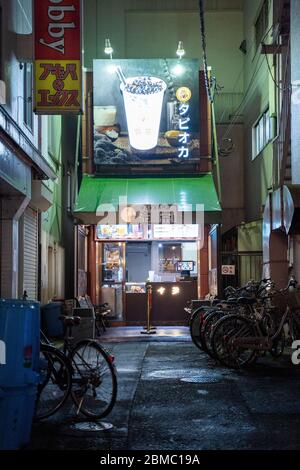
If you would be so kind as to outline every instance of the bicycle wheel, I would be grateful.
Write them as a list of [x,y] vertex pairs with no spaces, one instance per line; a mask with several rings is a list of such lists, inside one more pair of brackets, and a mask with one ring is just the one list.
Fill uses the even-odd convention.
[[109,414],[115,404],[117,393],[117,378],[112,356],[101,347],[98,343],[88,340],[84,340],[75,345],[71,353],[70,358],[72,363],[73,371],[73,375],[71,395],[77,407],[77,414],[80,412],[86,416],[95,419],[99,419]]
[[289,324],[291,340],[293,341],[299,339],[300,339],[300,310],[298,309],[292,312],[291,318]]
[[228,312],[226,312],[222,310],[215,310],[206,317],[203,320],[201,329],[200,333],[201,339],[201,343],[203,344],[203,348],[209,355],[211,357],[214,359],[217,357],[214,354],[211,342],[211,338],[214,326],[219,319],[224,317]]
[[281,356],[283,354],[285,346],[285,335],[284,330],[282,330],[278,338],[275,341],[274,339],[272,347],[270,350],[271,355],[275,358],[277,358]]
[[203,350],[203,347],[200,336],[200,331],[202,322],[210,307],[200,307],[195,310],[192,314],[190,318],[189,324],[190,334],[193,342],[198,349]]
[[67,399],[71,390],[72,372],[69,362],[64,354],[53,346],[41,344],[40,349],[40,363],[39,361],[40,382],[38,386],[38,390],[35,413],[35,419],[40,420],[50,417],[61,408]]
[[213,351],[217,359],[224,365],[233,368],[243,367],[252,362],[256,357],[256,352],[249,348],[238,347],[233,341],[237,338],[252,337],[256,336],[255,328],[249,319],[237,314],[232,314],[220,319],[216,324],[211,338]]

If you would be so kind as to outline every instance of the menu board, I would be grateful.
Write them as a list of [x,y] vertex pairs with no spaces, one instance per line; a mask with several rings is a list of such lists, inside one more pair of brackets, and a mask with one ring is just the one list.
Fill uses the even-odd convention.
[[193,271],[195,266],[195,262],[193,261],[178,261],[176,265],[176,268],[178,272],[187,271]]
[[196,239],[199,235],[199,228],[198,224],[153,224],[153,239],[186,239],[184,238],[191,239]]

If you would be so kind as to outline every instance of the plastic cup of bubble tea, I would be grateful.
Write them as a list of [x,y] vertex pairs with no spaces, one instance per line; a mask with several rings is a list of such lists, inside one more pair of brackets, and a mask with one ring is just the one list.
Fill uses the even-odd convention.
[[149,150],[157,146],[160,127],[163,100],[165,91],[167,87],[166,83],[162,79],[155,77],[140,76],[138,77],[131,77],[126,79],[126,83],[121,82],[120,87],[123,95],[126,117],[130,144],[134,149],[141,150]]

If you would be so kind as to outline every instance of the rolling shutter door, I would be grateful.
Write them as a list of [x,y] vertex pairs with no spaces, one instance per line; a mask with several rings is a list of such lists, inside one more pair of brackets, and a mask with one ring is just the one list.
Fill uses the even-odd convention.
[[25,210],[24,217],[24,255],[23,282],[24,290],[27,290],[28,299],[37,299],[38,291],[38,212],[33,209],[29,207]]

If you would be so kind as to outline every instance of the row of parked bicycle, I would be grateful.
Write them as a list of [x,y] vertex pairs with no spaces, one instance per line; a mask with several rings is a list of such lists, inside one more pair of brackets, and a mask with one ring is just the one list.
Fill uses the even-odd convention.
[[189,324],[191,336],[195,345],[214,359],[218,360],[223,365],[234,368],[244,367],[252,363],[259,357],[269,352],[275,357],[279,357],[283,352],[287,341],[293,341],[300,338],[300,289],[296,280],[292,277],[285,289],[278,289],[272,279],[263,279],[259,282],[249,281],[245,286],[236,289],[230,286],[225,289],[225,300],[213,300],[209,306],[201,306],[192,311]]

